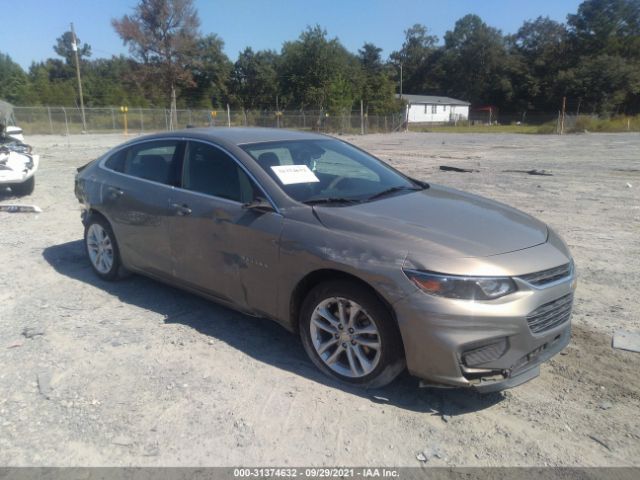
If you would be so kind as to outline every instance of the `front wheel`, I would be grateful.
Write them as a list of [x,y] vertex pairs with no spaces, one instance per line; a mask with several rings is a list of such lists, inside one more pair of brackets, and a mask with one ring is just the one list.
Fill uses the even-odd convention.
[[312,289],[303,302],[300,317],[300,333],[305,350],[315,365],[327,375],[348,384],[369,388],[381,387],[393,381],[404,368],[404,355],[399,331],[388,310],[372,292],[354,282],[344,281],[336,281],[323,283]]

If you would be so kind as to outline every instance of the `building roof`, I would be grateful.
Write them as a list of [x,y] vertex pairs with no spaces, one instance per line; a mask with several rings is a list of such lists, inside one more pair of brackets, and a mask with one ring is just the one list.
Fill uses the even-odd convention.
[[[402,99],[406,100],[410,104],[449,105],[454,105],[469,106],[470,103],[462,100],[454,99],[449,97],[437,96],[423,95],[403,94]],[[400,98],[400,94],[396,94],[396,98]]]

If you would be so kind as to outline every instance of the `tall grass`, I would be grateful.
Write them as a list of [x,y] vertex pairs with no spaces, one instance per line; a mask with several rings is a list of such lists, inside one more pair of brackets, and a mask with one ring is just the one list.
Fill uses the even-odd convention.
[[432,126],[428,125],[419,125],[417,126],[409,124],[409,131],[416,132],[458,133],[517,133],[524,134],[539,133],[537,130],[539,126],[520,124],[522,125],[488,125],[482,124],[468,125],[464,124],[452,125],[436,125]]
[[617,116],[606,119],[601,119],[590,116],[579,116],[576,121],[575,125],[569,132],[628,132],[626,131],[640,132],[640,114],[633,117],[627,116]]
[[[617,116],[606,118],[599,118],[595,116],[585,115],[581,115],[576,117],[568,117],[565,124],[564,133],[586,133],[593,132],[610,133],[633,132],[640,132],[640,115],[632,116]],[[558,133],[558,124],[556,120],[540,125],[535,133],[544,134],[553,134]]]
[[[558,120],[553,120],[540,125],[520,124],[504,125],[500,124],[488,125],[484,124],[432,125],[409,125],[409,131],[420,132],[461,133],[508,133],[531,134],[558,134]],[[607,132],[640,132],[640,115],[632,116],[616,116],[608,118],[602,118],[586,115],[581,115],[577,117],[568,117],[565,124],[564,133]]]

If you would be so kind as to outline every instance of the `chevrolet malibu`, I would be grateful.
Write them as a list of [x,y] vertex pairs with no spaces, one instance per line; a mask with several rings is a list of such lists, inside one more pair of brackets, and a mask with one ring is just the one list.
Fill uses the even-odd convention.
[[348,384],[372,388],[387,384],[406,368],[425,385],[474,388],[482,392],[497,391],[523,383],[539,375],[540,365],[568,345],[575,278],[573,262],[566,245],[553,230],[525,213],[487,199],[406,176],[371,155],[343,141],[318,134],[268,129],[214,129],[208,128],[158,134],[130,140],[78,170],[74,192],[83,206],[84,242],[92,268],[103,280],[114,280],[131,271],[177,286],[248,314],[271,319],[299,335],[310,360],[324,373]]

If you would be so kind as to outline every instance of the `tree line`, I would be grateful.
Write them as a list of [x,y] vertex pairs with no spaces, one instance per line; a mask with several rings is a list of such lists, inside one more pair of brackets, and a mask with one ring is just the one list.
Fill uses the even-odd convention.
[[[582,113],[613,114],[635,114],[640,112],[640,0],[585,0],[564,24],[543,16],[526,22],[513,34],[505,35],[472,13],[458,20],[441,41],[419,23],[407,29],[401,47],[386,58],[374,43],[366,43],[356,52],[351,52],[319,26],[307,27],[296,40],[285,41],[280,51],[244,49],[233,62],[224,52],[224,40],[215,34],[200,35],[200,22],[192,0],[141,0],[131,13],[111,22],[130,54],[92,60],[91,44],[75,41],[82,74],[85,106],[92,107],[127,105],[134,107],[163,107],[218,108],[257,110],[311,110],[338,113],[359,109],[361,100],[368,114],[383,114],[400,110],[401,104],[397,99],[402,71],[402,89],[405,94],[445,95],[471,102],[473,106],[492,105],[504,112],[557,112],[564,96]],[[74,106],[78,104],[75,65],[74,39],[70,31],[62,33],[53,47],[56,57],[33,63],[26,72],[6,54],[0,53],[0,98],[17,105],[51,105]]]

